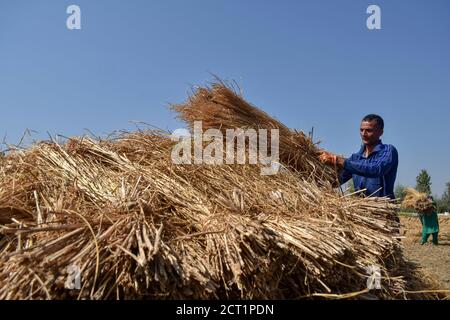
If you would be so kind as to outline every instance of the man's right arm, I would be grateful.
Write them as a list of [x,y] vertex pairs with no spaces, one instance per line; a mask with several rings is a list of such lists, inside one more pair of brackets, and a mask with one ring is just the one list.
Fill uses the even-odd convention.
[[[352,173],[344,168],[340,171],[339,176],[339,182],[341,185],[345,183],[351,179],[352,177]],[[354,154],[352,154],[349,159],[349,160],[353,160],[354,158]]]
[[[333,166],[339,168],[338,177],[339,186],[343,184],[352,178],[352,173],[348,170],[344,168],[344,163],[345,159],[341,157],[335,155],[331,153],[324,150],[319,150],[318,154],[319,156],[319,160],[324,164],[329,166]],[[349,159],[354,159],[354,155],[353,153]]]
[[339,177],[339,182],[341,185],[345,183],[351,179],[352,178],[352,174],[347,170],[344,169],[340,172]]
[[[343,167],[341,171],[339,174],[339,183],[342,185],[352,178],[352,172],[344,168]],[[352,154],[348,160],[355,160],[355,154]]]

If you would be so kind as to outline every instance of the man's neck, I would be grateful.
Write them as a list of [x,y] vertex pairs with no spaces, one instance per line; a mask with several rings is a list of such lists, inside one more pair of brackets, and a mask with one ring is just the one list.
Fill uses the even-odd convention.
[[377,143],[373,144],[366,144],[365,147],[364,155],[367,157],[372,153],[374,149],[380,142],[378,141]]

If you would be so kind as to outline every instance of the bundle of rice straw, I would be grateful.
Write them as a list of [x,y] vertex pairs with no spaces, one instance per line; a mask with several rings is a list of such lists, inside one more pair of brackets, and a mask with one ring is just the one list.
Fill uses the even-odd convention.
[[279,156],[281,163],[297,171],[303,176],[314,180],[320,184],[327,182],[336,185],[337,176],[335,168],[330,167],[321,163],[317,154],[319,150],[315,144],[304,133],[290,129],[260,109],[247,102],[235,89],[232,84],[226,83],[219,79],[207,87],[197,87],[185,103],[172,105],[172,109],[178,112],[178,117],[187,123],[192,130],[196,121],[201,121],[203,130],[214,129],[221,129],[224,136],[227,129],[239,128],[245,130],[250,128],[255,129],[279,129]]
[[[412,265],[403,259],[400,244],[393,236],[398,224],[392,218],[397,207],[387,199],[345,197],[305,179],[290,170],[278,175],[262,176],[257,165],[226,165],[218,166],[176,165],[169,158],[174,144],[164,132],[147,131],[124,134],[109,140],[96,140],[88,137],[72,138],[65,142],[41,142],[28,149],[11,152],[0,162],[0,218],[2,222],[0,245],[0,299],[243,299],[324,298],[360,298],[367,294],[368,266],[379,266],[382,289],[369,292],[379,298],[439,298],[439,292],[421,292],[436,288]],[[68,278],[76,270],[80,272],[80,287],[74,289]]]
[[402,206],[407,209],[411,209],[415,210],[420,213],[424,213],[428,212],[433,209],[434,205],[433,201],[429,198],[427,194],[420,192],[413,188],[406,188],[405,191],[405,197],[402,202]]

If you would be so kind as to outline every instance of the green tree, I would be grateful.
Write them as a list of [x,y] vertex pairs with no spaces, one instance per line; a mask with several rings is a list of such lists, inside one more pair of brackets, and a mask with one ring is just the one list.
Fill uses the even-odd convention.
[[445,191],[440,199],[438,199],[437,204],[439,213],[440,212],[450,212],[450,182],[447,182],[446,187],[447,185],[447,190]]
[[416,178],[416,190],[420,192],[427,193],[425,194],[431,195],[431,178],[427,171],[424,168]]
[[342,187],[342,189],[346,195],[351,194],[355,192],[354,184],[352,179],[349,180],[349,181],[345,183]]
[[398,185],[395,187],[394,193],[396,198],[399,199],[400,202],[403,201],[403,200],[405,196],[405,191],[406,187],[400,184],[396,184]]
[[446,185],[447,188],[442,197],[442,198],[447,200],[450,201],[450,182],[447,182]]
[[348,182],[348,186],[347,184],[348,189],[348,193],[354,193],[355,191],[353,180],[354,179],[350,179]]

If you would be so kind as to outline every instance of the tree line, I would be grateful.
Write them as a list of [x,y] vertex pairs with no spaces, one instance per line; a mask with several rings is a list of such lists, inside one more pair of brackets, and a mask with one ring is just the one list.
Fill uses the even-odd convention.
[[[421,192],[426,193],[430,195],[432,194],[431,187],[431,178],[427,171],[423,169],[416,178],[416,184],[415,189]],[[440,196],[433,196],[436,203],[438,212],[450,212],[450,182],[446,182],[446,189],[444,193]],[[395,194],[396,198],[402,201],[405,195],[404,190],[408,187],[398,184],[395,189]]]

